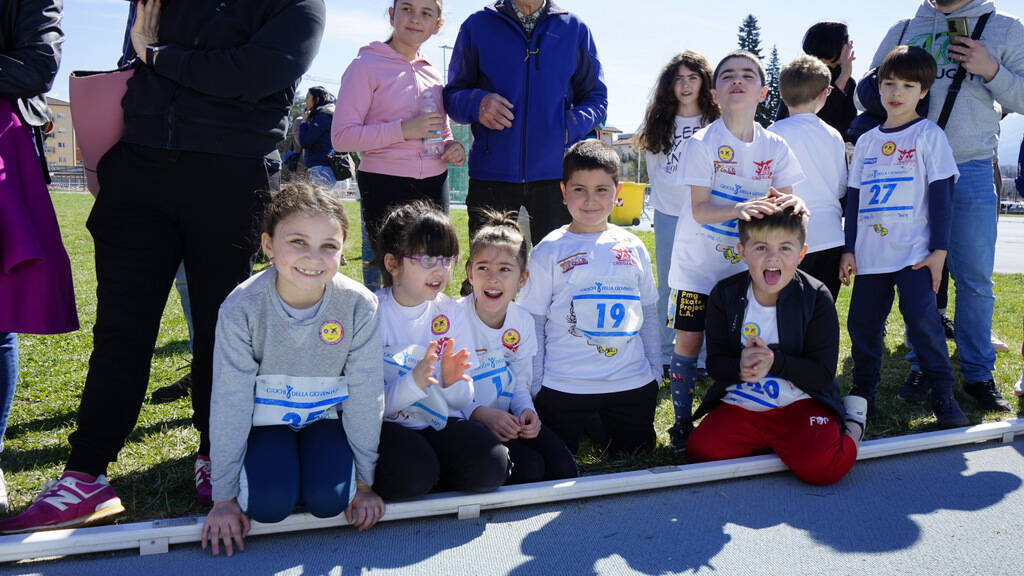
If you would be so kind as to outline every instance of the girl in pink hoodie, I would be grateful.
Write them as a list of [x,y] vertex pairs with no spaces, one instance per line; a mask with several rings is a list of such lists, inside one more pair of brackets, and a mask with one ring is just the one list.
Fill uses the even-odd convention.
[[[444,112],[442,99],[443,77],[418,50],[423,42],[438,32],[443,24],[442,0],[395,0],[388,10],[393,33],[386,42],[375,42],[363,47],[342,76],[331,133],[334,150],[360,152],[360,161],[357,176],[361,197],[361,214],[365,229],[363,259],[364,284],[371,289],[379,288],[379,264],[365,246],[366,237],[374,238],[390,206],[419,199],[431,200],[448,213],[447,163],[461,165],[465,160],[465,149],[452,136]],[[423,139],[440,132],[444,142],[440,156],[426,153]],[[421,112],[426,92],[430,92],[437,112]]]

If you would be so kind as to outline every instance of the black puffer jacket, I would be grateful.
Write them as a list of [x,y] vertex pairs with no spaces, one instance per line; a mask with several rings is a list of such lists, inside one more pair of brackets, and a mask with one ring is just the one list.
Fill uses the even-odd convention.
[[177,0],[163,3],[159,26],[160,52],[154,67],[141,64],[128,84],[128,90],[122,102],[125,112],[125,141],[150,147],[248,157],[262,157],[273,151],[285,132],[287,112],[294,98],[297,84],[317,53],[325,23],[324,0]]
[[63,40],[63,34],[59,26],[62,14],[62,0],[5,0],[0,3],[0,98],[17,101],[19,111],[26,124],[36,127],[47,125],[52,117],[42,95],[49,91],[58,68]]

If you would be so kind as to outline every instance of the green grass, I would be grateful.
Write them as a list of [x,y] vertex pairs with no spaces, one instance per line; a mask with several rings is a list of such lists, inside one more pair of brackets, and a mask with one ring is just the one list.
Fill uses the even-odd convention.
[[[14,510],[24,509],[46,480],[59,476],[69,452],[67,437],[74,429],[75,417],[88,363],[95,312],[95,276],[93,268],[93,243],[84,225],[93,199],[86,194],[53,194],[53,198],[72,265],[82,330],[58,336],[20,336],[21,376],[11,415],[2,460]],[[108,475],[127,510],[119,522],[205,513],[193,503],[192,466],[199,436],[191,426],[191,410],[189,401],[154,406],[147,402],[142,407],[138,424]],[[872,419],[868,437],[891,436],[930,429],[935,422],[926,408],[906,405],[894,399],[896,388],[905,375],[902,317],[893,312],[887,323],[886,356],[877,398],[880,416]],[[1011,351],[997,355],[996,378],[1005,397],[1012,398],[1011,387],[1020,373],[1021,318],[1024,307],[1022,274],[995,276],[997,301],[994,329],[1010,346]],[[176,292],[168,286],[169,296],[153,360],[149,391],[178,379],[188,368],[187,332]],[[639,459],[611,459],[585,441],[578,459],[585,474],[685,462],[665,447],[673,415],[667,391],[663,389],[656,417],[660,448]],[[844,323],[851,290],[844,288],[837,303],[841,320],[840,380],[844,391],[850,389],[850,346]],[[352,278],[361,279],[359,235],[355,233],[344,251],[348,262],[341,271]],[[996,420],[1000,415],[980,412],[969,399],[962,404],[973,422]],[[466,212],[453,209],[452,216],[460,235],[463,256],[466,252]],[[359,230],[358,205],[353,201],[347,204],[352,230]],[[459,266],[446,292],[454,296],[465,274]],[[653,233],[639,233],[653,256]]]

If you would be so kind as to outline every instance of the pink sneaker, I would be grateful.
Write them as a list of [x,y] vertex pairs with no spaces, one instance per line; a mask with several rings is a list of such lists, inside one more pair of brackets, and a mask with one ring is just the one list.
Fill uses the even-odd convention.
[[198,456],[194,466],[194,479],[196,491],[196,499],[199,505],[206,507],[212,506],[211,462],[209,457]]
[[85,526],[124,512],[121,502],[102,474],[91,481],[88,475],[72,472],[65,472],[59,479],[48,481],[29,507],[18,516],[0,520],[0,533],[11,534]]

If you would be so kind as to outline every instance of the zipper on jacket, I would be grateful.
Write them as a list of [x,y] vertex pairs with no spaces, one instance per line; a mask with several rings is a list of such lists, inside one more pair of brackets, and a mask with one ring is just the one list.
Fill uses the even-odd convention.
[[525,104],[523,112],[522,122],[521,163],[521,182],[527,183],[526,172],[527,131],[528,121],[528,108],[530,93],[530,59],[539,55],[539,48],[533,48],[533,38],[538,37],[536,26],[533,35],[527,39],[527,48],[524,63],[526,67],[525,82]]

